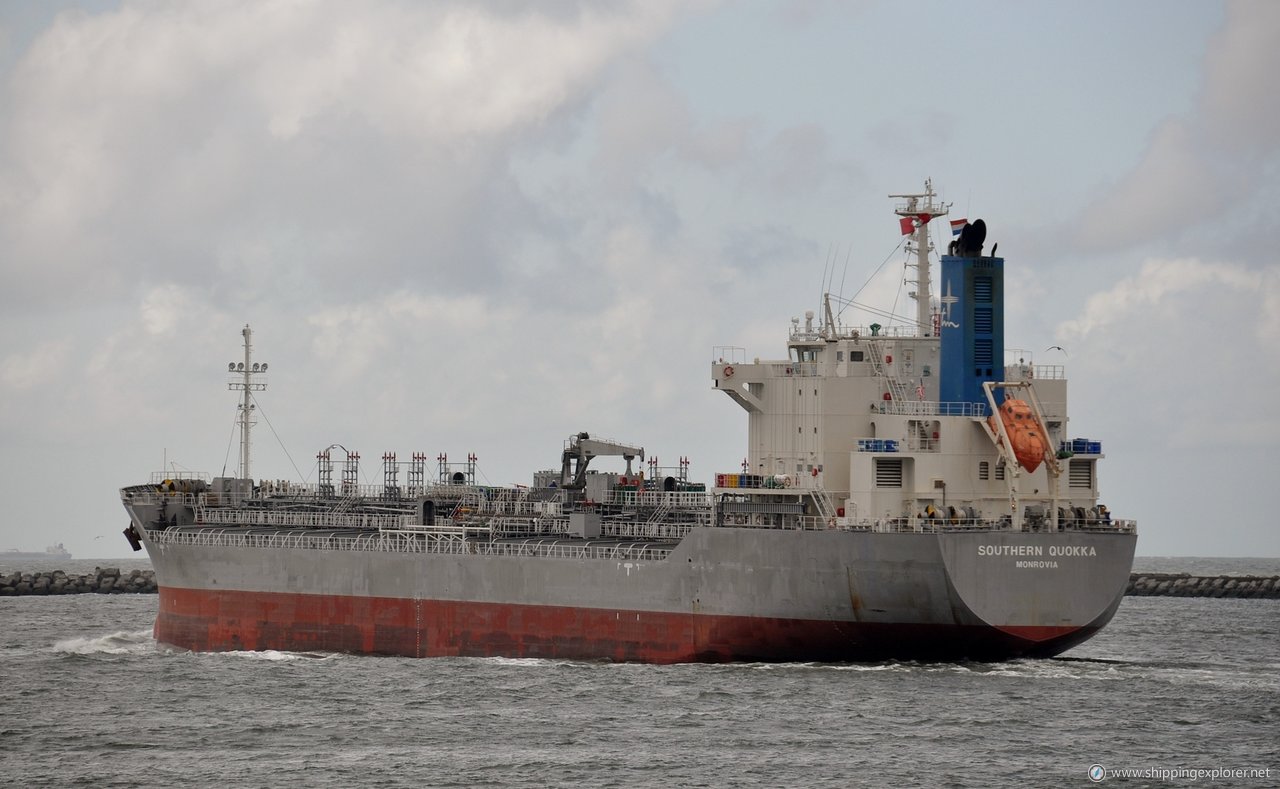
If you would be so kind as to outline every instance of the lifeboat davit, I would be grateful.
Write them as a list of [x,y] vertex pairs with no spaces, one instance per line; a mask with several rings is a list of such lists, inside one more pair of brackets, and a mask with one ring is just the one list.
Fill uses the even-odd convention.
[[[1047,440],[1028,403],[1022,400],[1009,398],[1002,403],[998,410],[1015,457],[1020,465],[1029,473],[1034,473],[1043,460],[1048,447]],[[988,423],[993,432],[999,435],[999,431],[994,421],[994,417],[988,417]]]

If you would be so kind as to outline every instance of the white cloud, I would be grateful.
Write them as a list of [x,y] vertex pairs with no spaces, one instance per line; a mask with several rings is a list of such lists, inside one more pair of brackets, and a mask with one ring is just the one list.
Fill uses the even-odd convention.
[[[359,288],[389,279],[394,289],[421,267],[407,250],[434,252],[431,273],[455,286],[467,278],[447,263],[461,261],[473,271],[523,232],[534,213],[505,173],[513,139],[568,111],[599,82],[607,64],[652,40],[674,16],[670,3],[635,3],[505,12],[467,3],[431,4],[304,2],[166,4],[133,1],[110,13],[64,13],[27,51],[9,79],[0,138],[0,244],[13,271],[5,300],[76,306],[108,296],[121,297],[136,281],[206,273],[213,265],[237,265],[241,250],[271,250],[252,276],[240,277],[236,300],[259,298],[271,281],[298,280],[298,269]],[[357,264],[376,276],[354,277]]]
[[[1187,304],[1179,304],[1177,308],[1183,315],[1168,315],[1166,308],[1171,300],[1215,284],[1243,294],[1257,294],[1273,299],[1278,295],[1277,269],[1259,271],[1228,263],[1208,263],[1194,259],[1148,260],[1137,275],[1120,281],[1108,290],[1091,296],[1086,303],[1084,314],[1078,318],[1064,322],[1059,328],[1058,339],[1064,342],[1084,340],[1117,324],[1129,322],[1140,315],[1149,320],[1154,314],[1166,313],[1163,318],[1180,322],[1194,317],[1196,311]],[[1256,333],[1260,338],[1270,332],[1271,316],[1264,310],[1259,310],[1251,317],[1257,324]],[[1237,325],[1241,318],[1249,325],[1250,315],[1236,313],[1231,322]]]
[[1266,164],[1280,149],[1280,104],[1272,99],[1271,75],[1280,71],[1280,53],[1274,42],[1280,39],[1280,4],[1242,0],[1228,4],[1224,26],[1211,38],[1205,58],[1203,83],[1197,102],[1190,112],[1166,119],[1154,132],[1144,157],[1132,170],[1122,176],[1083,213],[1075,240],[1087,250],[1109,249],[1180,234],[1189,227],[1209,223],[1230,212],[1245,211],[1268,186]]
[[[963,169],[989,161],[1013,208],[1052,215],[1101,177],[1093,151],[1073,148],[1055,123],[1031,140],[993,133],[990,112],[927,115],[866,66],[890,58],[893,18],[869,4],[853,26],[824,24],[811,5],[769,9],[741,3],[683,25],[685,4],[614,3],[192,2],[127,1],[97,13],[39,14],[0,62],[0,393],[0,433],[12,451],[1,478],[23,491],[54,466],[78,474],[77,499],[62,511],[78,524],[110,522],[112,486],[143,478],[163,455],[215,472],[228,447],[236,400],[222,377],[247,322],[273,375],[258,404],[306,473],[312,451],[338,440],[374,459],[382,450],[477,453],[490,480],[526,482],[529,469],[554,463],[565,434],[582,429],[641,443],[665,460],[689,454],[698,479],[737,465],[746,438],[743,413],[707,383],[711,346],[745,345],[748,358],[783,356],[788,318],[816,305],[824,261],[836,269],[831,286],[853,294],[897,242],[888,194],[905,188],[903,172],[970,187]],[[1221,395],[1213,386],[1273,355],[1280,328],[1280,297],[1265,255],[1235,256],[1213,241],[1152,262],[1156,270],[1107,286],[1128,263],[1124,244],[1143,242],[1254,183],[1271,134],[1274,102],[1244,107],[1244,95],[1265,96],[1266,34],[1257,9],[1230,6],[1227,27],[1209,49],[1202,101],[1190,114],[1158,120],[1151,151],[1088,227],[1108,258],[1051,238],[1044,255],[1026,255],[1038,228],[1001,231],[1001,251],[1028,264],[1006,281],[1024,297],[1016,317],[1043,326],[1084,287],[1102,291],[1068,327],[1075,425],[1099,421],[1120,465],[1126,441],[1167,449],[1242,431],[1277,384],[1264,366],[1226,414],[1202,418]],[[1051,152],[1071,174],[1052,210],[1030,198],[1033,173],[1010,166],[1012,147]],[[859,300],[910,313],[900,256],[893,253]],[[1061,107],[993,82],[989,101],[1048,118]],[[261,474],[294,475],[263,423],[255,437]],[[1269,240],[1265,208],[1233,213],[1231,232]],[[1096,67],[1136,56],[1119,44],[1081,66],[1102,90],[1116,82]],[[920,172],[950,140],[972,140],[975,148],[933,173]],[[939,43],[982,33],[935,24],[947,14],[925,14]],[[991,55],[974,47],[958,54],[957,75]],[[1204,33],[1177,34],[1173,25],[1151,33],[1197,47]],[[907,134],[892,118],[914,117],[926,136]],[[1183,28],[1214,13],[1175,11]],[[1073,50],[1112,46],[1090,32]],[[1201,117],[1222,101],[1223,128]],[[846,320],[887,322],[850,309]],[[1102,102],[1125,102],[1124,85]]]
[[1280,265],[1258,270],[1231,263],[1182,259],[1146,261],[1140,273],[1088,298],[1081,316],[1060,324],[1055,339],[1069,350],[1074,386],[1088,400],[1105,403],[1103,422],[1122,440],[1182,450],[1242,446],[1280,446],[1280,420],[1271,404],[1280,386],[1280,371],[1271,363],[1280,335],[1272,306],[1280,302]]
[[1167,121],[1158,129],[1138,166],[1112,186],[1105,198],[1090,206],[1083,216],[1079,242],[1091,248],[1108,248],[1175,232],[1184,225],[1199,222],[1222,211],[1233,196],[1243,185],[1213,157],[1205,157],[1204,151],[1212,148],[1203,138],[1203,132],[1182,118]]
[[1205,84],[1201,102],[1205,126],[1222,148],[1252,153],[1273,152],[1280,148],[1280,103],[1274,99],[1274,75],[1280,72],[1280,49],[1276,45],[1280,32],[1280,3],[1255,0],[1235,0],[1226,5],[1226,23],[1222,32],[1211,40],[1206,55]]
[[174,284],[167,284],[152,288],[145,294],[141,308],[142,325],[147,333],[153,335],[170,335],[183,317],[189,316],[192,306],[192,299],[186,289]]
[[29,390],[52,382],[65,372],[70,350],[70,342],[66,340],[50,340],[42,343],[26,352],[17,352],[6,356],[0,364],[0,381],[7,387],[18,390]]

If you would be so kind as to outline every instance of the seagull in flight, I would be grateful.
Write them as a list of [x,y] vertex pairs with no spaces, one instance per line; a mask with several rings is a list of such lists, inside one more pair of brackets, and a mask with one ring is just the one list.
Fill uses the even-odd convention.
[[1057,350],[1063,352],[1065,356],[1067,354],[1066,350],[1057,344],[1046,349],[1046,352],[1052,350]]

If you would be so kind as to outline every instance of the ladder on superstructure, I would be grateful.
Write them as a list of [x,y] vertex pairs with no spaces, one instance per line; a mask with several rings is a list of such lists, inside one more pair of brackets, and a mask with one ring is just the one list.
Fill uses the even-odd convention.
[[646,521],[646,525],[651,526],[658,523],[670,513],[672,506],[669,498],[664,495],[660,504]]
[[894,401],[898,403],[904,403],[909,401],[911,397],[909,386],[895,376],[889,374],[885,367],[883,348],[879,341],[868,339],[867,343],[872,356],[871,360],[873,370],[886,384]]
[[821,518],[830,525],[833,525],[838,514],[835,506],[821,482],[821,476],[814,478],[815,486],[810,495]]
[[348,494],[342,496],[331,511],[336,514],[347,513],[354,509],[359,500],[359,496]]

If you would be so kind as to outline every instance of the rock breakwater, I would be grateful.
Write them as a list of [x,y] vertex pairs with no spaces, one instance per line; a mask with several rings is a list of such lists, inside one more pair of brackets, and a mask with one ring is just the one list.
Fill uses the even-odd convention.
[[83,574],[69,574],[61,570],[33,572],[14,572],[6,575],[0,574],[0,596],[55,595],[93,593],[104,594],[139,593],[155,593],[157,589],[154,570],[131,570],[123,573],[117,568],[98,568],[91,573]]
[[1127,595],[1150,596],[1280,599],[1280,576],[1265,577],[1255,576],[1192,576],[1188,574],[1150,573],[1133,573],[1126,591]]

